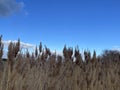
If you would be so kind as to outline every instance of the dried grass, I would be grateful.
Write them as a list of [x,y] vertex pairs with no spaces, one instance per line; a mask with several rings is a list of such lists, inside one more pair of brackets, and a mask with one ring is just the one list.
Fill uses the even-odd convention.
[[[36,57],[19,54],[19,55],[16,59],[15,57],[11,59],[11,57],[9,56],[11,61],[5,62],[3,65],[3,69],[0,69],[0,90],[120,90],[120,58],[117,58],[117,61],[115,57],[109,62],[109,60],[106,60],[106,57],[96,57],[95,51],[93,57],[90,56],[90,53],[85,52],[86,61],[81,59],[80,52],[76,51],[77,55],[76,53],[74,57],[72,54],[72,49],[67,49],[66,46],[64,50],[64,54],[65,58],[63,60],[62,56],[58,56],[55,54],[50,54],[49,55],[50,51],[48,48],[46,48],[47,52],[45,51],[41,51],[44,49],[40,48],[40,54],[36,54]],[[73,59],[75,57],[78,63],[74,62]],[[8,53],[12,53],[12,49],[11,51]],[[67,51],[65,51],[65,50],[69,50]],[[44,59],[46,60],[41,60]],[[11,69],[12,66],[12,71]],[[114,60],[115,58],[115,62]],[[12,61],[12,65],[11,63]]]

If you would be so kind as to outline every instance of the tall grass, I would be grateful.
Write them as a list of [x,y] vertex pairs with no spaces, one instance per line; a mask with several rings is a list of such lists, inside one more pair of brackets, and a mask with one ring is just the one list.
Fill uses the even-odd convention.
[[18,53],[20,50],[20,42],[18,39],[18,43],[12,43],[9,45],[8,52],[8,58],[7,62],[2,61],[1,63],[0,61],[0,90],[120,90],[120,53],[119,51],[115,51],[107,50],[101,56],[97,57],[95,50],[93,56],[91,56],[90,52],[86,51],[84,53],[85,60],[83,60],[83,59],[80,52],[78,48],[75,48],[74,52],[72,48],[68,48],[65,46],[63,50],[63,55],[65,56],[56,55],[56,53],[51,53],[49,48],[45,47],[45,48],[42,47],[42,43],[40,43],[39,50],[39,52],[36,46],[35,54],[34,52],[31,56],[27,51],[26,54]]

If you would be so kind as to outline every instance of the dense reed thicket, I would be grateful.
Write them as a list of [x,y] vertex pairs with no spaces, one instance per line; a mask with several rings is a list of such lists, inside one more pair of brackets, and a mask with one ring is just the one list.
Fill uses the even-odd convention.
[[2,36],[0,38],[0,90],[120,90],[120,52],[118,51],[109,50],[105,50],[103,54],[100,56],[96,56],[96,52],[94,50],[93,55],[88,51],[84,51],[84,59],[82,56],[78,47],[76,47],[73,51],[73,48],[66,47],[66,45],[63,49],[63,56],[59,55],[55,53],[51,53],[50,49],[45,46],[45,49],[42,44],[41,42],[38,48],[37,46],[35,50],[32,54],[27,51],[26,53],[22,54],[20,47],[20,40],[16,43],[11,42],[8,48],[8,58],[6,62],[2,60],[3,51]]

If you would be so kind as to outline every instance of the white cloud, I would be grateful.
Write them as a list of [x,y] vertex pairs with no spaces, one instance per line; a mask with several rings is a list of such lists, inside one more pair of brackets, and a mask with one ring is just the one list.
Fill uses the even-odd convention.
[[113,45],[112,50],[116,50],[120,51],[120,46],[114,46]]
[[[28,43],[20,42],[20,47],[24,49],[34,49],[35,47],[35,45]],[[11,42],[16,43],[18,41],[16,40],[8,40],[6,41],[2,41],[5,47],[8,47],[10,43]]]
[[[22,49],[26,49],[24,50],[28,49],[34,51],[35,49],[35,45],[29,43],[21,42],[20,43],[20,48]],[[9,46],[10,42],[16,43],[18,41],[16,40],[8,40],[6,41],[2,41],[2,43],[3,43],[5,48],[7,48]],[[4,50],[3,58],[7,58],[7,50]]]
[[24,7],[24,3],[22,2],[18,2],[15,0],[0,0],[0,16],[8,16],[14,13],[19,11]]

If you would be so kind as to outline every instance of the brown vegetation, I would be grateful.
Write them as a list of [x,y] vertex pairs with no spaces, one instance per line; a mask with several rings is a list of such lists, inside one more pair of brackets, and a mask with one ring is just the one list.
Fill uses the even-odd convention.
[[[42,43],[40,43],[39,50],[36,46],[35,53],[30,54],[27,50],[26,54],[18,53],[19,51],[20,53],[20,41],[19,39],[17,43],[13,43],[11,42],[8,48],[8,58],[7,62],[1,61],[0,64],[0,90],[120,90],[120,53],[119,51],[105,50],[105,51],[101,56],[97,57],[95,50],[93,53],[93,57],[89,51],[84,51],[84,61],[79,50],[77,46],[74,51],[73,48],[68,48],[65,46],[63,50],[63,56],[57,55],[55,54],[57,53],[51,53],[50,49],[45,46],[45,48],[42,47]],[[0,37],[0,60],[3,54],[3,47],[2,40],[1,42],[2,37]]]

